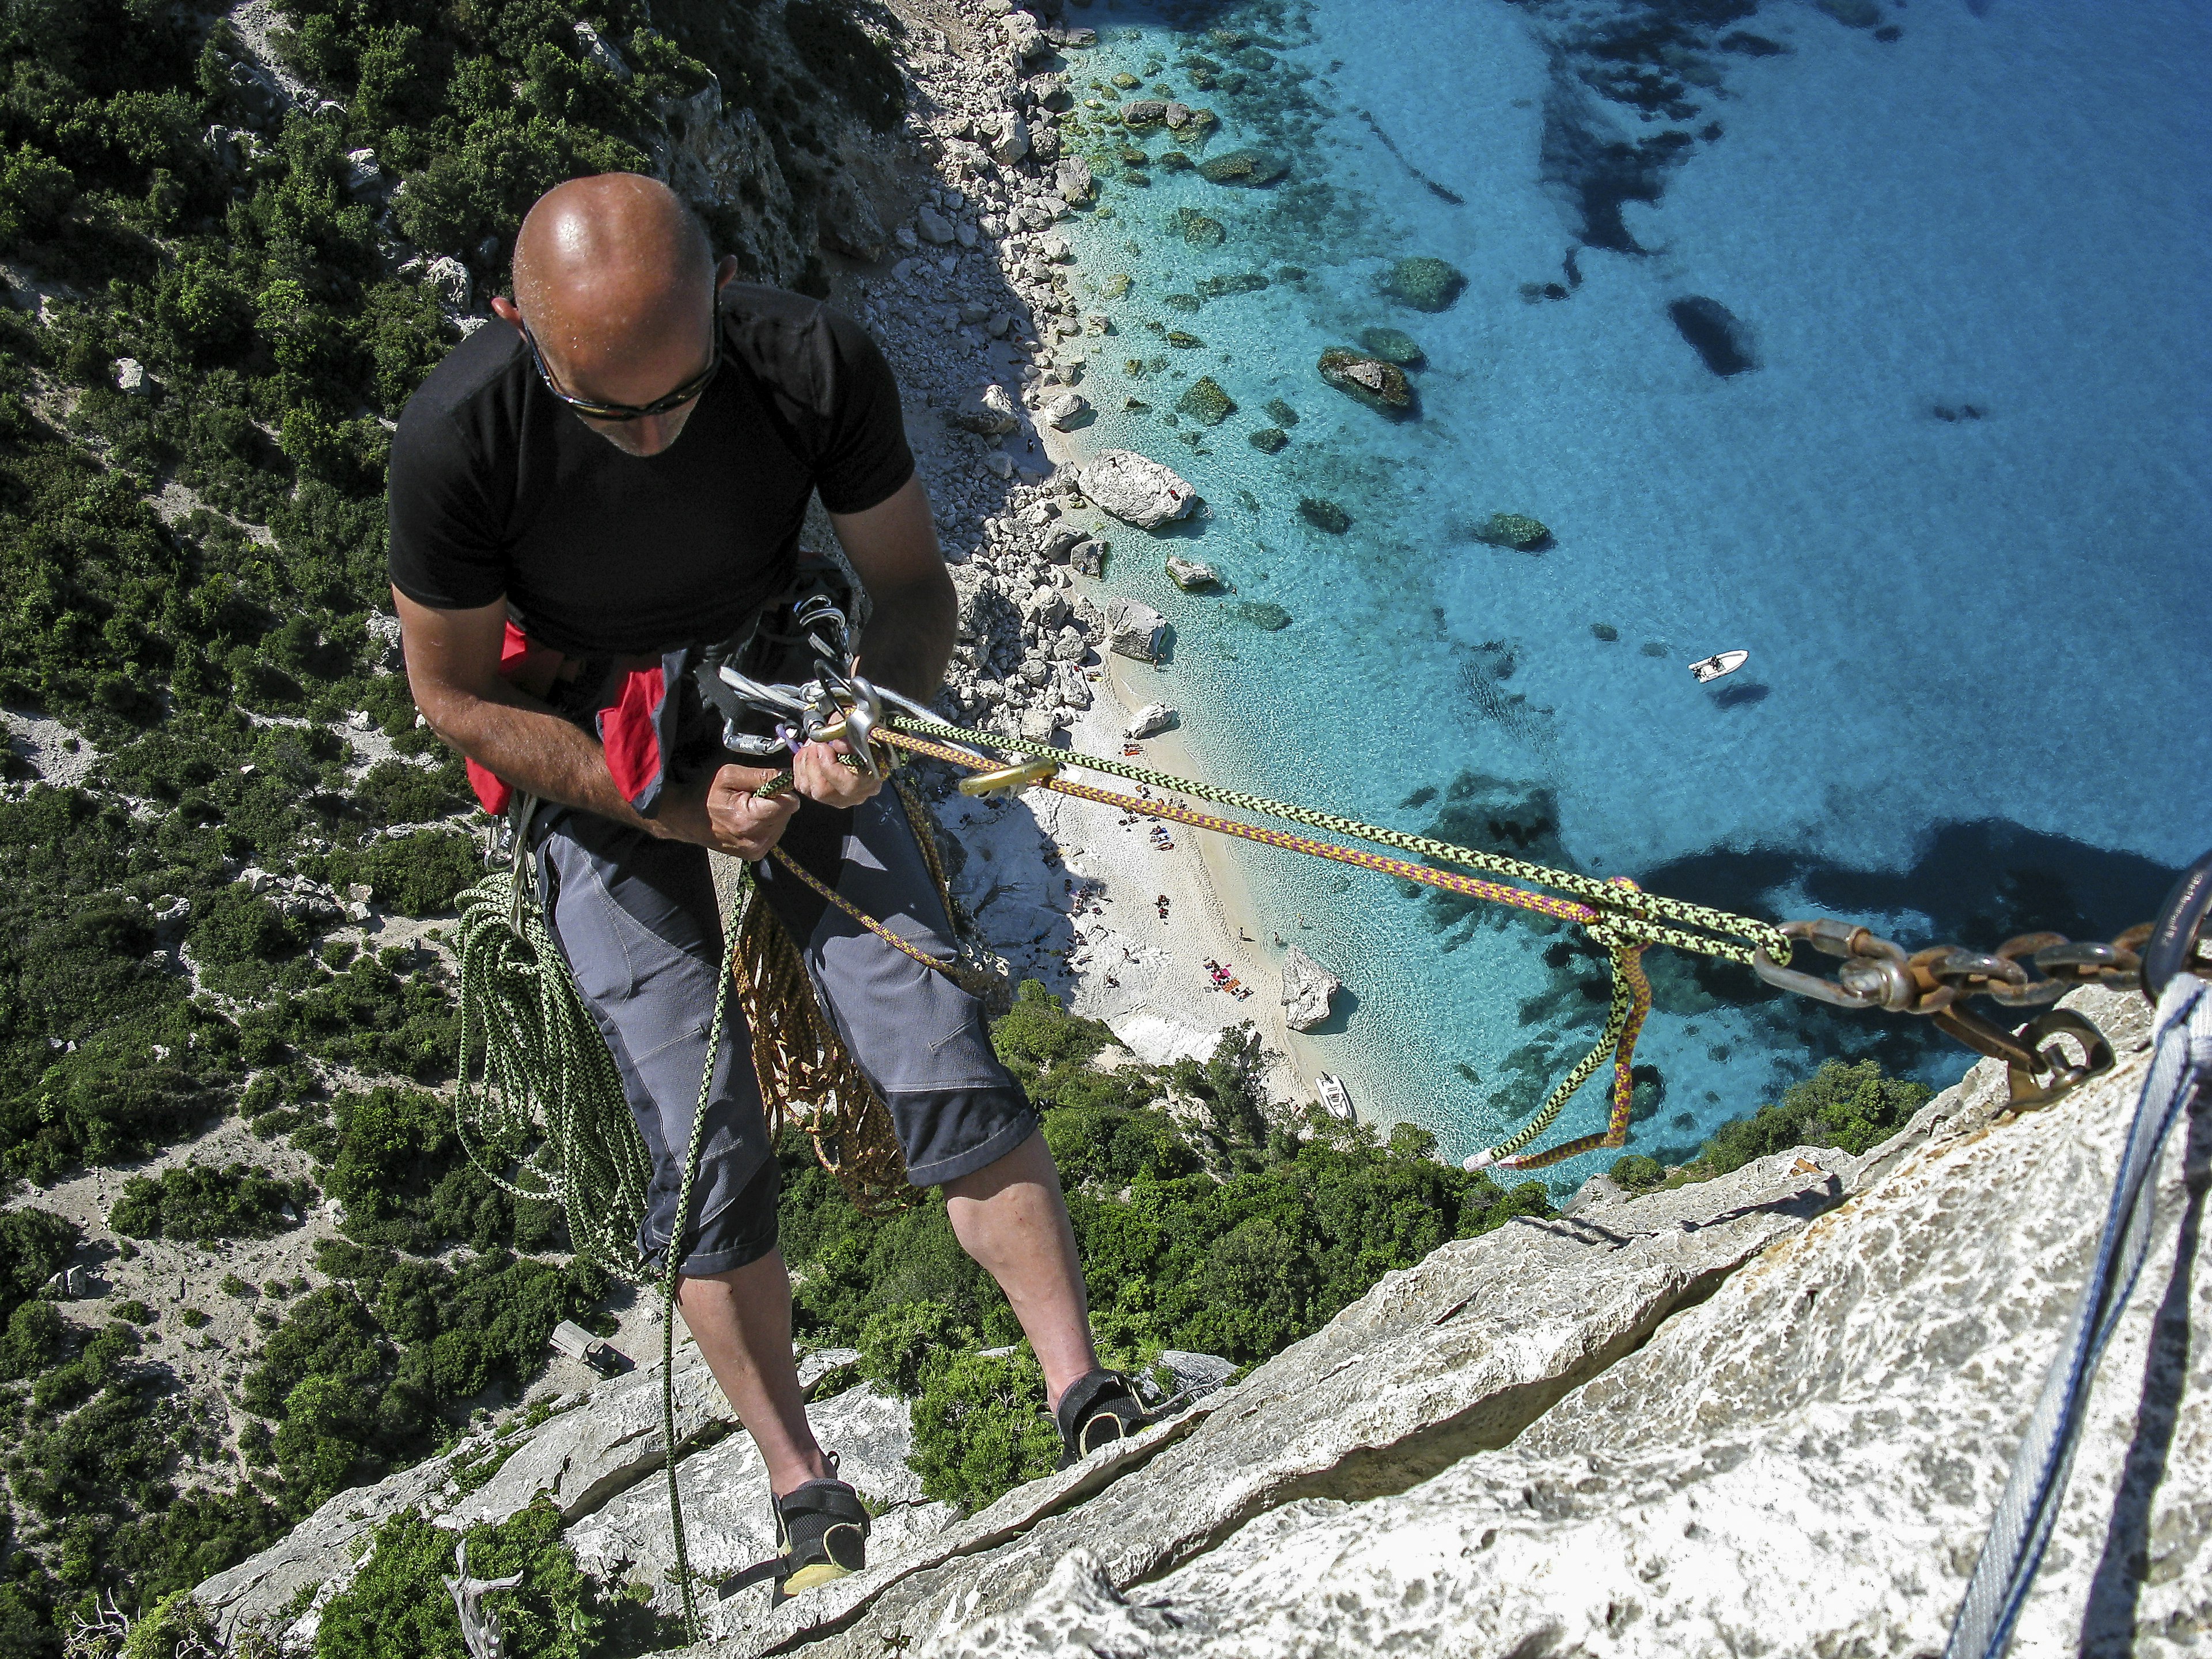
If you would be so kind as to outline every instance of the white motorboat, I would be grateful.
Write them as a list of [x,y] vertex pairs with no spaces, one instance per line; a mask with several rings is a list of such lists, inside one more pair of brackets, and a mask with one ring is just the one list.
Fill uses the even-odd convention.
[[1742,665],[1747,659],[1749,653],[1744,650],[1734,650],[1720,653],[1690,665],[1690,671],[1698,683],[1706,683],[1733,672]]
[[1340,1079],[1332,1073],[1321,1073],[1317,1079],[1317,1085],[1323,1105],[1332,1115],[1346,1122],[1355,1121],[1356,1115],[1348,1091]]

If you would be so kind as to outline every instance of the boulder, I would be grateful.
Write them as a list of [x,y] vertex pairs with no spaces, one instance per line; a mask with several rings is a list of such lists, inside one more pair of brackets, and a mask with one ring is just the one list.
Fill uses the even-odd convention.
[[1420,255],[1399,260],[1382,279],[1382,291],[1389,297],[1413,308],[1429,313],[1443,312],[1451,306],[1466,286],[1465,275],[1444,260]]
[[952,222],[933,207],[926,204],[918,208],[915,216],[915,227],[919,240],[935,246],[945,246],[955,241],[956,231]]
[[127,394],[140,395],[150,389],[150,380],[143,367],[137,360],[126,356],[116,360],[113,366],[116,385],[118,390]]
[[1218,426],[1237,409],[1237,405],[1211,375],[1203,375],[1191,384],[1176,404],[1177,410],[1207,427]]
[[1078,543],[1069,550],[1070,566],[1079,574],[1095,579],[1102,577],[1104,562],[1111,545],[1100,539],[1088,538]]
[[1004,166],[1012,167],[1029,155],[1031,148],[1030,128],[1018,112],[1008,111],[1003,114],[988,141],[988,149],[994,158]]
[[632,78],[632,71],[619,52],[602,37],[595,27],[588,21],[580,21],[574,24],[574,32],[585,58],[600,68],[619,82],[627,82]]
[[1059,431],[1069,430],[1091,411],[1091,405],[1080,394],[1069,391],[1053,398],[1045,404],[1042,411],[1048,423]]
[[1026,11],[1017,9],[1007,14],[1000,21],[1008,46],[1018,63],[1024,63],[1043,55],[1050,49],[1050,42],[1035,18]]
[[387,182],[374,149],[362,148],[347,152],[345,156],[346,170],[345,188],[349,196],[356,200],[367,199],[384,192]]
[[1195,247],[1218,246],[1226,240],[1227,234],[1222,222],[1189,207],[1177,209],[1170,222],[1171,228],[1189,245]]
[[1552,542],[1552,532],[1542,522],[1524,514],[1500,512],[1493,514],[1474,533],[1474,538],[1487,544],[1525,551],[1540,550]]
[[1170,100],[1165,105],[1162,119],[1170,130],[1180,131],[1189,125],[1194,112],[1189,106],[1179,101]]
[[1177,723],[1177,711],[1164,702],[1152,702],[1138,710],[1125,727],[1125,736],[1131,740],[1141,740],[1169,729]]
[[1054,172],[1054,188],[1060,198],[1071,205],[1079,205],[1091,198],[1094,185],[1093,176],[1088,162],[1080,158],[1067,157],[1058,161]]
[[1217,185],[1257,188],[1273,185],[1289,172],[1288,162],[1267,152],[1249,149],[1231,151],[1200,162],[1196,170],[1201,177]]
[[1158,660],[1167,620],[1159,611],[1137,599],[1119,596],[1109,602],[1105,617],[1108,650],[1139,660],[1152,662]]
[[1330,348],[1322,352],[1316,366],[1322,379],[1332,386],[1376,409],[1393,413],[1407,410],[1412,405],[1412,388],[1402,369],[1382,359],[1365,356],[1345,348]]
[[1048,632],[1055,632],[1064,623],[1069,613],[1066,598],[1057,586],[1039,586],[1021,609],[1024,618]]
[[1165,562],[1166,574],[1183,591],[1197,591],[1218,585],[1218,574],[1209,564],[1170,555]]
[[1295,944],[1289,945],[1281,969],[1281,999],[1286,1024],[1292,1030],[1310,1031],[1328,1018],[1334,996],[1342,983]]
[[1156,99],[1146,99],[1129,101],[1121,106],[1120,112],[1123,126],[1132,128],[1140,128],[1165,124],[1170,106],[1165,100]]
[[1170,469],[1137,453],[1123,450],[1109,450],[1101,452],[1081,474],[1082,492],[1103,511],[1141,528],[1149,529],[1182,519],[1191,511],[1198,498],[1194,489]]
[[1340,504],[1328,498],[1301,497],[1297,504],[1297,512],[1306,521],[1327,533],[1341,535],[1348,530],[1352,521],[1350,514]]
[[1053,710],[1042,708],[1030,708],[1023,712],[1018,720],[1018,734],[1026,741],[1042,744],[1051,743],[1057,732],[1059,723]]
[[884,257],[887,234],[876,208],[847,169],[836,169],[818,182],[815,211],[821,240],[834,252],[872,264]]
[[441,305],[450,311],[461,312],[468,310],[472,290],[471,278],[467,268],[460,260],[449,255],[441,255],[429,262],[424,271],[424,280],[433,289]]
[[1020,424],[1019,414],[1010,393],[1004,386],[993,382],[965,398],[944,416],[949,424],[981,436],[998,436],[1015,431]]

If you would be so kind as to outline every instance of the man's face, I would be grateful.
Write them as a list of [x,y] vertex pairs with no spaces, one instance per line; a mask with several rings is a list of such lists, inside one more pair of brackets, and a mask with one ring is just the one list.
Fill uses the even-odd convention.
[[[710,367],[714,349],[714,307],[710,293],[702,295],[689,319],[675,318],[653,330],[635,331],[623,347],[596,347],[589,336],[571,339],[565,352],[559,343],[538,337],[538,352],[557,392],[594,403],[635,407],[653,404],[697,380]],[[571,410],[586,427],[626,453],[647,458],[665,452],[678,440],[699,399],[696,395],[672,410],[625,420],[599,419],[580,410]]]

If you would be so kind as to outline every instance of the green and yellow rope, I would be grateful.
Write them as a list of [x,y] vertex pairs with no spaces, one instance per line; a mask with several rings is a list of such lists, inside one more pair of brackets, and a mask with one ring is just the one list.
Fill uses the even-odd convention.
[[[1645,891],[1624,878],[1601,879],[1434,840],[1100,757],[901,714],[876,734],[902,750],[973,769],[975,755],[931,739],[1036,757],[1312,828],[1322,829],[1556,890],[1544,893],[1198,811],[1182,803],[1134,796],[1054,775],[1036,786],[1122,810],[1351,866],[1578,925],[1607,951],[1613,981],[1607,1022],[1599,1042],[1556,1086],[1535,1115],[1516,1133],[1475,1155],[1474,1166],[1528,1170],[1626,1143],[1632,1101],[1632,1051],[1651,1001],[1640,953],[1655,943],[1748,965],[1759,948],[1786,963],[1791,944],[1776,925]],[[1607,1129],[1534,1154],[1522,1152],[1557,1120],[1566,1103],[1610,1055],[1614,1069]]]

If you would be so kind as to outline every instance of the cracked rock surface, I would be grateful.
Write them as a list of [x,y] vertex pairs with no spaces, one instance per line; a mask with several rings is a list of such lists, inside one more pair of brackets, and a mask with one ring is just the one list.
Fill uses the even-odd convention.
[[[1277,1656],[1789,1653],[1931,1655],[1940,1650],[2026,1419],[2087,1271],[2147,1054],[2142,1001],[2092,989],[2069,998],[2113,1037],[2120,1066],[2040,1113],[2006,1113],[2001,1073],[1986,1062],[1867,1157],[1801,1147],[1711,1182],[1626,1200],[1597,1182],[1568,1214],[1450,1245],[1382,1283],[1323,1330],[1119,1454],[1018,1492],[909,1558],[812,1595],[710,1651],[721,1659],[800,1649],[811,1654]],[[2058,1527],[2013,1651],[2037,1655],[2194,1652],[2212,1626],[2212,1279],[2197,1260],[2212,1148],[2212,1112],[2198,1111],[2166,1149],[2147,1268],[2104,1362]],[[1079,1503],[1069,1483],[1086,1478],[1103,1487]]]

